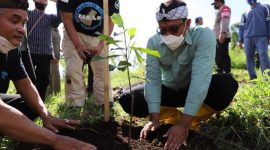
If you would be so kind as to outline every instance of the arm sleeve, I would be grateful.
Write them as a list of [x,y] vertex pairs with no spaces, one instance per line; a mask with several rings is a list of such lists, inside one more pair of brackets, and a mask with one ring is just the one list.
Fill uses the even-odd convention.
[[229,30],[230,21],[231,11],[229,7],[225,6],[224,6],[221,11],[221,25],[220,32],[223,33],[227,33]]
[[[147,55],[146,66],[146,79],[147,81],[145,85],[145,98],[148,105],[149,114],[150,113],[156,112],[158,113],[160,112],[161,94],[161,84],[162,86],[161,73],[159,59],[153,56],[149,55]],[[152,49],[156,49],[151,45],[152,41],[151,39],[148,41],[147,48]]]
[[119,0],[110,0],[109,3],[109,15],[112,16],[114,12],[115,13],[119,13],[120,3],[119,5]]
[[186,101],[184,108],[184,114],[195,116],[202,104],[206,97],[211,80],[212,76],[212,72],[213,68],[216,49],[216,42],[214,33],[209,29],[208,28],[204,30],[203,30],[200,36],[194,43],[197,48],[194,51],[194,57],[192,63],[191,83],[190,84]]
[[239,37],[238,41],[241,42],[243,42],[244,34],[245,25],[246,21],[245,16],[245,12],[243,15],[242,13],[241,21],[239,25],[239,36],[237,37]]
[[71,8],[72,4],[72,1],[74,0],[58,0],[57,5],[57,9],[61,11],[68,12],[72,12],[72,6]]
[[23,79],[27,77],[27,74],[21,59],[21,55],[18,49],[17,49],[10,51],[8,54],[8,69],[7,69],[11,80],[18,80]]
[[[62,21],[60,10],[58,6],[56,6],[57,8],[57,15],[52,14],[51,16],[50,14],[51,24],[53,27],[58,27],[59,25]],[[59,5],[59,3],[56,4]]]

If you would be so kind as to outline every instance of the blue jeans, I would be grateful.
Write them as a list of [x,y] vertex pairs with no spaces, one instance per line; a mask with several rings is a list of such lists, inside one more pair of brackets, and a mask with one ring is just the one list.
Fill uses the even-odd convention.
[[244,44],[246,51],[246,59],[247,69],[251,80],[252,79],[257,78],[256,72],[255,69],[255,53],[256,49],[257,49],[259,56],[260,63],[262,72],[263,72],[267,69],[270,69],[270,65],[268,53],[268,41],[266,36],[263,36],[259,37],[255,37],[245,38],[244,40]]

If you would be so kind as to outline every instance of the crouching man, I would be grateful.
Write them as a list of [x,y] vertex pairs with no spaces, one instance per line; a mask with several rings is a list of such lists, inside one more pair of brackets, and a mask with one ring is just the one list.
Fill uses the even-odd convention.
[[[0,94],[0,132],[17,140],[25,142],[48,145],[57,150],[94,150],[97,148],[90,144],[65,136],[57,135],[58,127],[74,129],[74,126],[79,124],[79,121],[71,120],[64,120],[51,116],[40,97],[35,87],[27,75],[21,61],[20,54],[17,48],[20,44],[21,40],[25,33],[24,25],[27,20],[27,12],[28,4],[27,0],[0,0],[0,74],[0,87],[2,82],[7,79],[12,79],[16,89],[20,95],[14,95]],[[45,129],[35,124],[31,121],[38,116],[41,117]]]
[[[146,79],[149,81],[143,86],[134,87],[132,91],[134,94],[134,115],[138,117],[143,117],[150,116],[150,121],[143,128],[140,135],[141,138],[146,138],[148,132],[156,130],[162,122],[174,124],[164,135],[167,139],[164,149],[172,150],[179,149],[188,136],[189,128],[198,131],[200,122],[209,118],[214,114],[224,109],[229,105],[237,91],[238,87],[237,81],[229,74],[218,74],[212,75],[215,56],[216,42],[214,34],[210,29],[200,27],[190,28],[191,21],[188,17],[188,8],[184,2],[180,0],[168,0],[162,3],[156,13],[156,17],[159,27],[156,34],[148,40],[147,48],[159,51],[161,57],[159,58],[148,55],[146,62]],[[130,113],[130,108],[131,96],[129,90],[120,96],[120,104],[126,112]],[[184,107],[183,113],[181,113],[175,108]]]

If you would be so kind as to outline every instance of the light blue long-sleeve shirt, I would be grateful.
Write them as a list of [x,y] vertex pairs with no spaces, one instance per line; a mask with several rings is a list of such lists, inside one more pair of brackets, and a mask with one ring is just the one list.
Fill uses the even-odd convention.
[[[207,94],[211,79],[216,49],[216,39],[213,31],[208,28],[196,27],[191,29],[190,29],[186,36],[184,43],[179,47],[176,50],[172,51],[163,43],[158,33],[149,39],[147,46],[147,48],[159,51],[161,57],[159,58],[149,55],[147,55],[146,66],[146,78],[150,81],[145,84],[145,98],[148,105],[149,113],[160,112],[161,96],[161,90],[162,84],[174,90],[185,89],[189,88],[184,109],[184,114],[195,116],[204,100]],[[168,101],[181,101],[181,99],[168,99]]]
[[268,5],[257,3],[255,8],[249,8],[242,16],[239,29],[239,41],[242,42],[243,42],[244,38],[254,37],[265,36],[270,37],[270,6]]

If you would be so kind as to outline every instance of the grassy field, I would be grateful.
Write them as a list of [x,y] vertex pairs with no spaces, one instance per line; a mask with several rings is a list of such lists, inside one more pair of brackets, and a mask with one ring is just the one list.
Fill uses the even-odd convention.
[[[243,50],[238,49],[230,50],[230,54],[232,62],[232,73],[239,83],[240,87],[232,104],[217,117],[214,117],[207,122],[203,124],[203,130],[202,134],[212,139],[216,142],[220,149],[224,149],[228,150],[235,149],[239,150],[252,149],[263,150],[270,149],[270,82],[270,78],[262,77],[260,70],[257,70],[258,75],[258,79],[250,82],[247,71],[245,68],[245,58]],[[78,116],[78,117],[83,116],[82,120],[85,122],[90,122],[92,123],[103,118],[103,113],[94,106],[93,97],[89,97],[83,109],[70,112],[63,103],[64,96],[63,85],[62,87],[62,92],[58,95],[49,95],[46,101],[46,105],[53,114],[62,118]],[[111,83],[113,88],[120,88],[127,87],[128,81],[124,79],[127,79],[126,72],[116,71],[112,72]],[[128,119],[128,115],[124,113],[119,104],[117,102],[111,115],[117,120],[124,119]],[[139,78],[144,76],[144,68],[140,67],[140,68],[132,70],[132,75],[137,77],[132,79],[132,84],[135,84],[139,82],[143,82],[143,80]],[[9,138],[3,137],[0,142],[0,149],[11,149],[17,143]],[[14,93],[15,91],[12,85],[8,93]],[[40,124],[40,120],[35,121]]]

